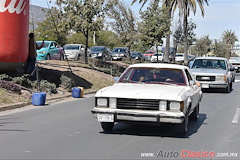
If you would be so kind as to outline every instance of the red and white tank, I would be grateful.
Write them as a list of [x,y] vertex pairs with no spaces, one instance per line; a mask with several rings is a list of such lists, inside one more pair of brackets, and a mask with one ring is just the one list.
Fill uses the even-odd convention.
[[29,0],[0,0],[0,72],[11,71],[13,71],[20,67],[22,64],[26,62],[28,55],[29,25]]

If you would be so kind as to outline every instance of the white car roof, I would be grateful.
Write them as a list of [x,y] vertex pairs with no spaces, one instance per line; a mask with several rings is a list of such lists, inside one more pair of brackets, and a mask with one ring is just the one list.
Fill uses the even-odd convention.
[[139,64],[134,64],[129,66],[129,68],[133,67],[137,67],[152,68],[167,68],[178,69],[182,69],[180,70],[185,69],[189,67],[186,66],[175,64],[159,63],[137,63]]
[[206,59],[209,60],[207,59],[212,60],[228,60],[226,58],[220,57],[198,57],[194,59]]

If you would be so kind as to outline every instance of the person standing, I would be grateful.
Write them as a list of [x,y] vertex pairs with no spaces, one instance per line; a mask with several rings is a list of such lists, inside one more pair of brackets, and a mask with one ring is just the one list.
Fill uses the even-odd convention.
[[42,48],[44,44],[44,39],[43,41],[41,45],[42,46],[38,46],[38,45],[35,40],[34,35],[34,33],[30,33],[29,36],[29,51],[28,58],[26,64],[25,72],[26,74],[30,74],[34,71],[35,67],[36,60],[37,54],[36,50],[38,50]]

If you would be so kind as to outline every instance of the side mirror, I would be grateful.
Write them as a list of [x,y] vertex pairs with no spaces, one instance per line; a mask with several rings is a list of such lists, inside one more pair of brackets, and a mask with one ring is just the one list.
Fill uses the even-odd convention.
[[196,81],[192,80],[190,80],[189,83],[191,85],[195,85],[196,83]]
[[86,49],[82,48],[81,47],[81,51],[84,51]]

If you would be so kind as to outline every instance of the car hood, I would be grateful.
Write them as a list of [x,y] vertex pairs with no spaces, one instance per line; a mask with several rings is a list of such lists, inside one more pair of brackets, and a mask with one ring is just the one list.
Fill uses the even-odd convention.
[[224,74],[225,75],[227,71],[222,69],[211,69],[201,68],[197,68],[195,69],[191,69],[191,72],[194,74],[200,74],[211,75],[215,74],[213,75],[220,74]]
[[98,97],[107,97],[124,98],[143,99],[155,99],[174,100],[180,100],[178,101],[184,100],[187,95],[188,86],[167,85],[159,84],[143,84],[123,83],[117,83],[112,86],[107,87],[102,89],[97,92],[95,96]]

